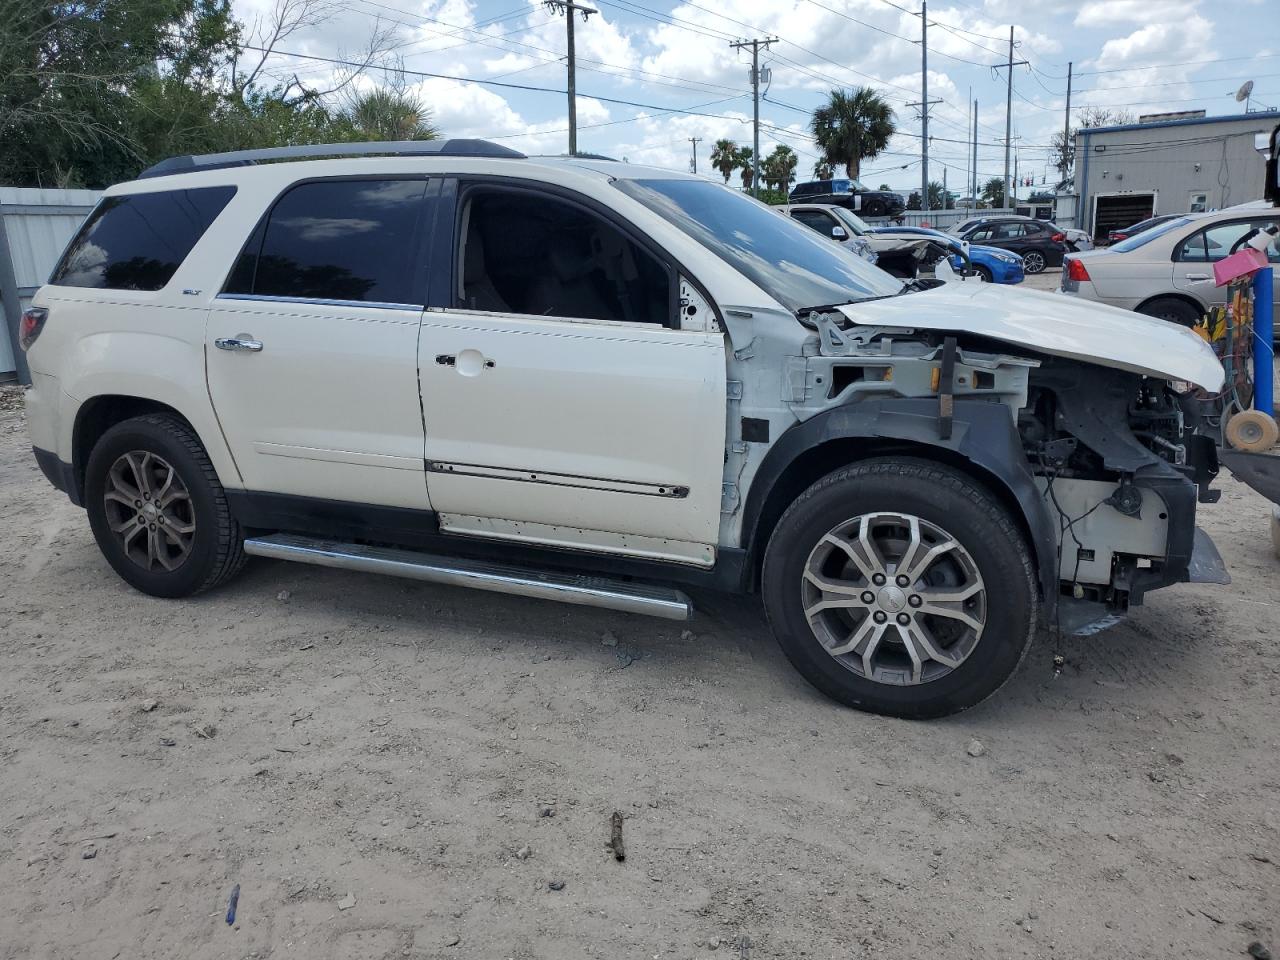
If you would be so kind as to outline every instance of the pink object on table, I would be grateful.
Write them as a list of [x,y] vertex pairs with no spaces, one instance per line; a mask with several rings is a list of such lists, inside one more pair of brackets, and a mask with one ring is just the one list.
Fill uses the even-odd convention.
[[1223,286],[1238,278],[1248,275],[1268,265],[1268,259],[1266,253],[1247,246],[1237,252],[1221,260],[1214,263],[1214,277],[1216,286]]

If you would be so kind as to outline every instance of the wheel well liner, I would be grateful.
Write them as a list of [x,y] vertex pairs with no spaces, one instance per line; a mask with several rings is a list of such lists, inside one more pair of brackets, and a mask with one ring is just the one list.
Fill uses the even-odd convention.
[[951,437],[940,437],[937,399],[925,397],[866,400],[828,410],[787,430],[767,453],[751,486],[744,508],[742,544],[749,554],[747,577],[756,577],[767,542],[779,518],[796,496],[822,476],[854,461],[883,456],[901,456],[930,460],[954,467],[984,485],[1006,508],[1027,538],[1036,561],[1041,594],[1050,615],[1058,595],[1057,536],[1051,515],[1034,483],[1009,408],[1003,404],[963,399],[955,400]]
[[157,401],[133,396],[108,394],[96,396],[84,401],[77,411],[72,436],[72,488],[67,492],[73,503],[79,506],[84,504],[85,469],[91,452],[98,439],[111,427],[126,420],[147,414],[168,413],[181,419],[195,432],[188,419],[177,410]]

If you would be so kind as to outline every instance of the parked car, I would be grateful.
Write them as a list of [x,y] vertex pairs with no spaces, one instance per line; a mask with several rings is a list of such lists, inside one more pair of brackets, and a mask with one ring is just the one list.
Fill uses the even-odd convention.
[[875,263],[878,257],[865,236],[869,227],[855,214],[846,208],[827,204],[791,204],[778,207],[779,211],[839,243],[869,262]]
[[1092,236],[1086,231],[1073,228],[1063,228],[1050,221],[1016,215],[988,215],[968,219],[952,227],[950,232],[960,235],[970,232],[977,226],[988,221],[1003,220],[1017,220],[1046,226],[1053,232],[1062,234],[1068,251],[1089,250],[1095,248]]
[[[887,243],[904,239],[925,238],[933,240],[940,251],[944,248],[952,250],[948,261],[956,272],[970,270],[988,282],[1004,284],[1016,284],[1023,281],[1024,273],[1021,256],[1006,250],[972,244],[938,230],[919,227],[896,226],[869,228],[868,238],[873,249],[884,251],[885,263],[880,266],[887,269],[896,265]],[[916,276],[912,262],[912,271],[890,271],[903,276]]]
[[[1099,251],[1068,255],[1062,269],[1061,290],[1076,297],[1115,306],[1186,326],[1194,325],[1211,307],[1225,303],[1227,288],[1214,285],[1213,262],[1224,258],[1252,229],[1280,223],[1280,213],[1273,209],[1238,209],[1175,217]],[[1280,264],[1280,253],[1272,243],[1268,251],[1271,262]]]
[[789,203],[821,203],[842,206],[869,217],[898,216],[906,207],[900,194],[887,191],[872,191],[856,179],[837,178],[829,180],[818,180],[798,183],[789,195]]
[[1151,228],[1178,218],[1182,214],[1167,214],[1154,216],[1122,229],[1108,231],[1108,244],[1114,244],[1140,233]]
[[37,462],[47,478],[82,507],[106,560],[130,586],[157,597],[186,597],[225,583],[254,555],[683,619],[692,611],[682,585],[758,593],[784,652],[814,686],[847,705],[904,717],[935,717],[972,706],[1000,688],[1023,658],[1039,622],[1071,627],[1122,611],[1162,585],[1222,577],[1221,559],[1195,527],[1196,503],[1213,474],[1213,444],[1185,427],[1175,382],[1218,391],[1224,374],[1210,347],[1191,332],[1106,306],[982,283],[904,283],[734,189],[673,171],[581,158],[531,158],[484,141],[439,140],[420,144],[340,144],[173,158],[106,192],[21,320],[19,336],[32,372],[26,415]]
[[1060,265],[1066,251],[1065,235],[1051,224],[1026,218],[1004,217],[999,219],[984,220],[964,231],[960,236],[970,242],[1001,248],[1016,253],[1022,257],[1024,270],[1028,274],[1038,274],[1047,268]]

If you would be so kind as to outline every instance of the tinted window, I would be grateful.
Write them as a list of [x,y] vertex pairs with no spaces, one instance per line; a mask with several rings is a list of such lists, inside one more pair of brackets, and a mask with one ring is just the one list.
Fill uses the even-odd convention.
[[993,232],[993,228],[989,227],[982,227],[972,233],[966,238],[972,242],[977,242],[989,240]]
[[1173,230],[1181,228],[1191,222],[1188,218],[1180,217],[1146,230],[1141,233],[1111,245],[1108,249],[1114,252],[1125,252],[1136,249]]
[[426,186],[426,180],[336,180],[299,184],[283,195],[254,233],[231,274],[224,292],[312,299],[393,303],[415,303],[413,278],[416,232]]
[[110,197],[103,199],[89,217],[54,270],[50,283],[66,286],[154,291],[164,287],[205,231],[234,195],[235,187],[210,187]]
[[735,190],[708,181],[685,179],[618,180],[614,186],[660,215],[727,262],[791,310],[894,295],[902,290],[902,282],[806,227]]
[[819,211],[804,210],[792,212],[792,216],[801,223],[829,237],[831,236],[832,228],[836,225],[834,220],[828,215]]
[[792,195],[801,196],[818,193],[824,186],[820,183],[801,183],[796,186]]

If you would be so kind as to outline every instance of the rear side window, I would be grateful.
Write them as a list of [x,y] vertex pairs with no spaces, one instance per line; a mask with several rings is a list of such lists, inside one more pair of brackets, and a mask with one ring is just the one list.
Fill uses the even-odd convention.
[[207,229],[236,192],[232,186],[175,190],[104,198],[87,219],[55,269],[49,283],[56,285],[105,289],[155,291],[164,287]]
[[426,187],[425,179],[389,180],[332,180],[299,184],[285,193],[251,236],[227,283],[224,293],[311,299],[413,304],[415,243]]

